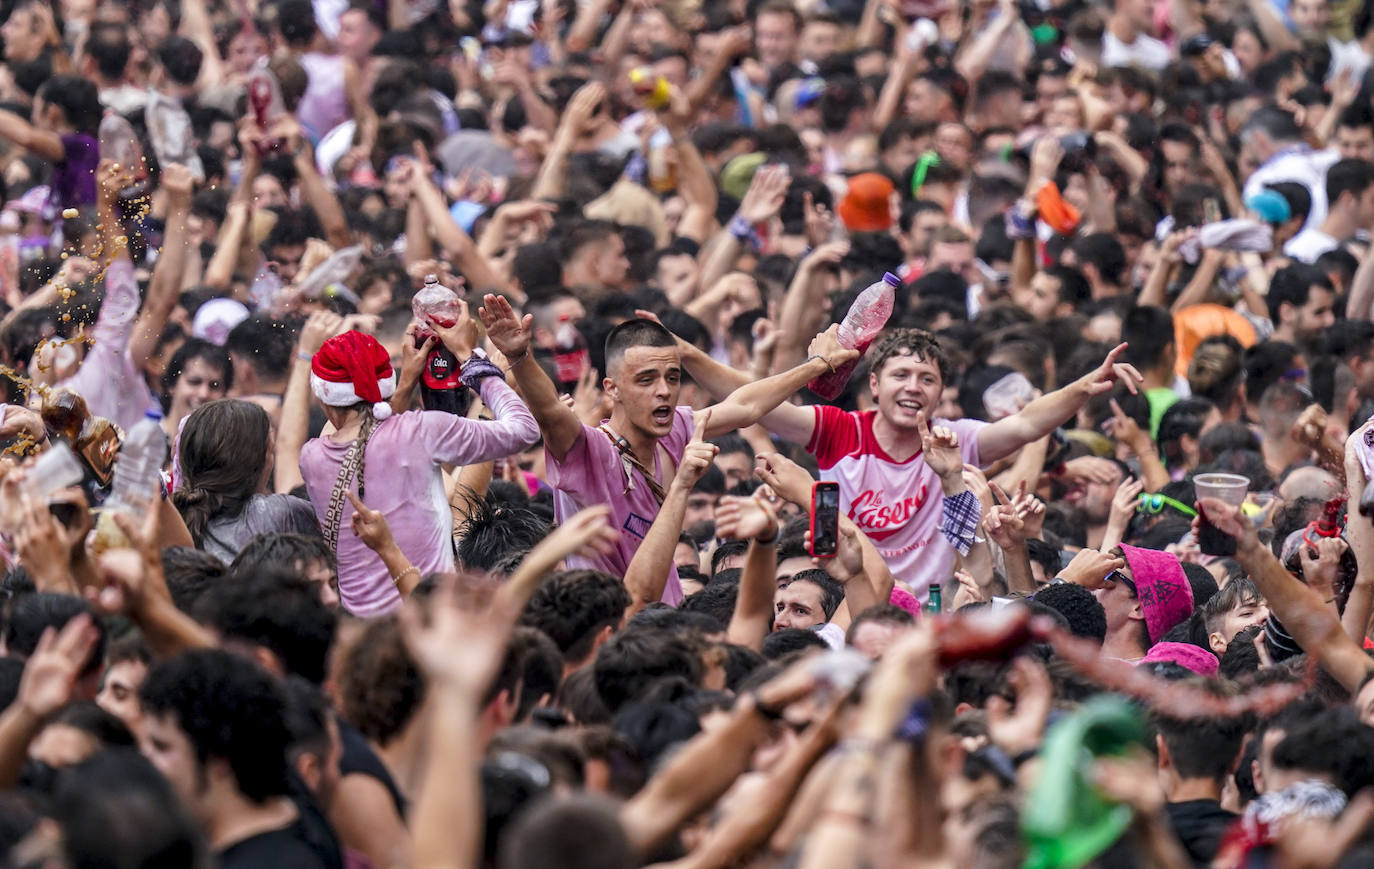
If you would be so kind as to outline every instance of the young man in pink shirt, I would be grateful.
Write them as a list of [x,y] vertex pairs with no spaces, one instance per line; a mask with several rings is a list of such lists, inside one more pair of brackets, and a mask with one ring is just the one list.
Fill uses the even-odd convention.
[[[804,446],[818,458],[821,479],[839,482],[842,509],[874,543],[895,576],[922,598],[932,582],[946,582],[952,576],[955,550],[941,530],[944,497],[939,476],[921,456],[921,427],[939,404],[951,365],[936,336],[918,329],[896,329],[883,336],[871,347],[869,384],[877,409],[865,412],[846,412],[832,406],[783,404],[763,418],[762,423],[777,436]],[[1142,377],[1133,367],[1116,361],[1127,345],[1115,347],[1097,370],[1061,389],[1033,400],[1019,412],[993,423],[971,420],[930,419],[929,424],[953,430],[966,464],[985,466],[1015,452],[1072,418],[1090,397],[1108,391],[1119,377],[1133,390]],[[713,395],[724,394],[744,383],[745,375],[714,362],[702,352],[678,340],[689,375]]]
[[[519,318],[505,299],[488,294],[480,313],[491,343],[507,357],[512,375],[542,432],[547,455],[548,482],[555,488],[555,511],[560,521],[589,505],[611,504],[614,527],[621,531],[619,544],[608,556],[576,563],[570,558],[569,567],[589,567],[623,578],[636,551],[651,527],[696,426],[692,407],[678,405],[683,365],[673,335],[659,323],[645,319],[631,320],[614,328],[606,339],[604,390],[614,406],[610,419],[595,427],[583,424],[572,410],[560,400],[557,388],[529,352],[532,315]],[[705,438],[712,438],[754,424],[814,378],[855,358],[856,352],[839,346],[834,327],[812,340],[807,360],[793,369],[756,382],[742,383],[718,404],[697,414],[705,416]],[[675,566],[667,575],[660,599],[674,606],[683,598]]]

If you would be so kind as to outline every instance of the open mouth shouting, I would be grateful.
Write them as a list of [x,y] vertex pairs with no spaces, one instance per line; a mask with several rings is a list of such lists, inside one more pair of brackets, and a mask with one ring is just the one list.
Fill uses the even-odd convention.
[[671,426],[674,409],[671,405],[661,405],[654,408],[651,413],[651,417],[655,425],[664,427]]

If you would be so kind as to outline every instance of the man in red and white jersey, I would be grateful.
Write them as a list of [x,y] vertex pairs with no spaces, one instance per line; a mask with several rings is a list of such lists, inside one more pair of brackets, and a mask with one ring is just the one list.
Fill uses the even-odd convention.
[[[851,413],[829,406],[782,405],[764,417],[761,423],[777,436],[803,445],[818,458],[822,479],[839,482],[842,508],[872,541],[896,577],[922,598],[932,582],[947,582],[953,571],[955,549],[941,534],[943,496],[940,478],[921,457],[920,415],[929,415],[938,405],[951,365],[936,336],[922,330],[900,329],[887,333],[870,349],[870,388],[878,409]],[[1090,397],[1109,391],[1118,378],[1134,390],[1142,377],[1133,367],[1117,361],[1127,345],[1114,347],[1098,369],[1062,389],[1034,399],[1019,412],[996,422],[931,419],[930,424],[954,431],[965,463],[984,467],[1045,436],[1074,416]],[[684,352],[684,363],[692,377],[712,392],[732,386],[740,373],[704,362],[699,354]]]

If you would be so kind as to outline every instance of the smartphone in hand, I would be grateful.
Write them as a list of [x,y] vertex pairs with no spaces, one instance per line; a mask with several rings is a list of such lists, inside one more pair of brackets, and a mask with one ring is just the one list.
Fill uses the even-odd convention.
[[835,557],[838,547],[838,524],[840,504],[839,487],[837,482],[819,481],[813,484],[812,493],[809,553],[814,557],[823,558]]

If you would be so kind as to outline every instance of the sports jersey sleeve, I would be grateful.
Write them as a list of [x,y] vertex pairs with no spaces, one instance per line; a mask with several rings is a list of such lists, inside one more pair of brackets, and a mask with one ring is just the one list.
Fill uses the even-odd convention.
[[815,415],[814,430],[811,439],[805,449],[817,457],[819,468],[826,469],[832,467],[842,458],[855,452],[860,446],[860,433],[857,414],[826,405],[817,405],[812,408]]

